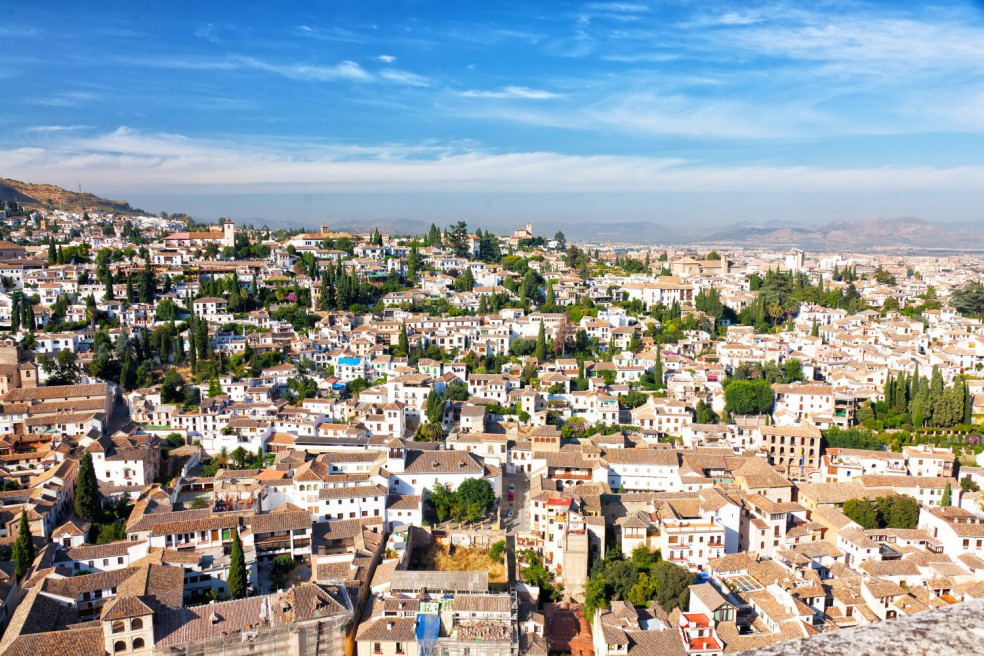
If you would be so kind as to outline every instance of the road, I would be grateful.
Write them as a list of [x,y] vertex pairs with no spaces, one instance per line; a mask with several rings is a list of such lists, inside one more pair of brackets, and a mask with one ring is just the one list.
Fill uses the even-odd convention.
[[[503,474],[503,495],[500,507],[502,515],[501,525],[510,534],[517,532],[528,532],[530,527],[528,502],[530,483],[526,474],[522,472],[512,474]],[[513,502],[508,500],[508,493],[509,485],[515,485],[514,498]],[[510,509],[514,512],[512,517],[507,516]]]

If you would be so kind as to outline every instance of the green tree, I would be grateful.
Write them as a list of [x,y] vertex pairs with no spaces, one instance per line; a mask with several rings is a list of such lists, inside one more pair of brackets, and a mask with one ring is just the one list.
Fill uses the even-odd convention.
[[433,424],[438,424],[442,423],[444,411],[444,402],[443,397],[437,394],[436,390],[431,389],[426,399],[425,406],[425,413],[429,422]]
[[222,395],[222,390],[221,385],[219,381],[216,377],[212,377],[209,381],[208,393],[208,397],[213,398]]
[[409,344],[409,340],[406,325],[404,321],[401,326],[398,343],[398,347],[403,355],[409,355],[410,349]]
[[469,521],[474,521],[482,517],[491,508],[495,501],[495,493],[490,483],[484,479],[471,478],[463,481],[455,492],[464,508],[465,518]]
[[163,403],[182,403],[184,399],[184,381],[180,373],[176,369],[172,368],[166,372],[161,388],[161,399]]
[[530,269],[524,275],[521,285],[521,298],[534,302],[538,300],[540,295],[540,285],[543,279],[534,270]]
[[546,360],[547,350],[544,322],[541,320],[539,328],[534,354],[538,362],[543,362]]
[[82,518],[90,522],[97,522],[102,517],[102,499],[94,469],[91,455],[87,450],[79,462],[75,486],[75,512]]
[[589,622],[593,622],[593,617],[596,610],[610,607],[610,595],[606,579],[601,575],[590,576],[585,587],[585,602],[584,606],[585,616]]
[[737,380],[731,379],[725,387],[725,396],[726,408],[729,413],[742,415],[749,414],[767,414],[771,412],[774,404],[774,393],[769,382],[765,379],[747,380]]
[[664,611],[669,612],[676,608],[684,609],[688,607],[690,586],[694,584],[696,578],[687,569],[666,561],[661,561],[652,568],[652,575],[657,587],[656,601]]
[[948,481],[945,486],[942,498],[939,504],[944,507],[950,506],[952,502],[951,495],[951,487]]
[[465,267],[464,271],[461,273],[455,281],[454,286],[455,290],[461,292],[469,292],[473,290],[475,285],[474,277],[470,267]]
[[655,561],[653,554],[645,544],[640,543],[633,550],[631,554],[631,560],[636,567],[641,570],[647,570],[651,568]]
[[80,377],[77,354],[73,351],[64,349],[53,358],[46,355],[41,355],[37,358],[42,370],[47,376],[45,386],[73,385],[78,384]]
[[872,529],[879,528],[879,523],[878,512],[872,503],[864,499],[851,499],[845,502],[843,509],[844,514],[865,529]]
[[229,569],[227,579],[227,585],[230,596],[236,599],[244,597],[246,594],[248,583],[246,566],[242,543],[238,530],[234,528],[232,532],[232,544]]
[[271,568],[270,578],[274,588],[279,590],[287,587],[289,582],[290,575],[296,566],[296,563],[291,556],[284,554],[275,558]]
[[433,508],[437,521],[442,522],[446,521],[450,516],[451,508],[454,501],[454,496],[444,484],[436,483],[429,492],[427,499],[428,504]]
[[880,522],[879,527],[909,529],[915,528],[918,522],[919,514],[919,504],[917,500],[907,495],[896,495],[889,497],[881,497],[876,500]]
[[663,362],[662,363],[661,349],[657,347],[656,352],[656,359],[653,371],[653,377],[655,384],[657,390],[663,389],[665,385],[664,381]]
[[15,574],[18,579],[23,578],[33,563],[35,556],[35,549],[26,512],[26,510],[22,510],[17,537],[12,547],[12,559],[15,564]]
[[643,571],[638,573],[638,577],[636,583],[629,592],[626,600],[635,606],[647,606],[652,599],[657,596],[659,589],[659,585],[656,579],[647,572]]

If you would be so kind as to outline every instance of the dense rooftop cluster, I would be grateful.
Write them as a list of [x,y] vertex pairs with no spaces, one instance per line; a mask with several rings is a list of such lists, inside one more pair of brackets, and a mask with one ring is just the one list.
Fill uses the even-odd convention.
[[978,418],[984,410],[984,291],[978,259],[737,249],[710,251],[568,243],[563,234],[539,237],[530,223],[504,237],[458,224],[420,236],[291,231],[196,224],[186,217],[28,212],[15,205],[0,213],[0,407],[0,654],[341,654],[349,638],[360,656],[497,656],[592,651],[598,656],[734,653],[942,608],[984,596],[984,519]]

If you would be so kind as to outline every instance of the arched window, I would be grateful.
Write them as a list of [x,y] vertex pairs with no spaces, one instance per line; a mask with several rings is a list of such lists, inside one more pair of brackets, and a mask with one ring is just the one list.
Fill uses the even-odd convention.
[[143,628],[143,622],[142,618],[136,618],[131,621],[131,630],[139,630]]
[[144,647],[145,642],[143,638],[136,638],[133,642],[133,648],[134,650],[141,649]]
[[114,653],[121,653],[126,651],[126,643],[123,641],[116,641],[114,644]]
[[120,633],[125,631],[125,624],[122,620],[113,622],[112,627],[112,633]]

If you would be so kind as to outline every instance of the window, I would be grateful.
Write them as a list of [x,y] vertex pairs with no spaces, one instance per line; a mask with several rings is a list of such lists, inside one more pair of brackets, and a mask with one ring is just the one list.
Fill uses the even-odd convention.
[[380,654],[382,653],[381,644],[380,642],[377,642],[373,643],[373,653],[376,654]]
[[123,641],[116,641],[114,644],[114,653],[121,653],[126,651],[126,643]]
[[[131,621],[131,630],[139,630],[143,629],[143,622],[142,618],[136,618]],[[137,644],[134,644],[135,649]]]
[[112,625],[112,633],[121,633],[125,631],[125,625],[123,621],[115,621]]
[[136,638],[133,642],[133,648],[134,650],[141,649],[144,647],[145,643],[143,638]]

